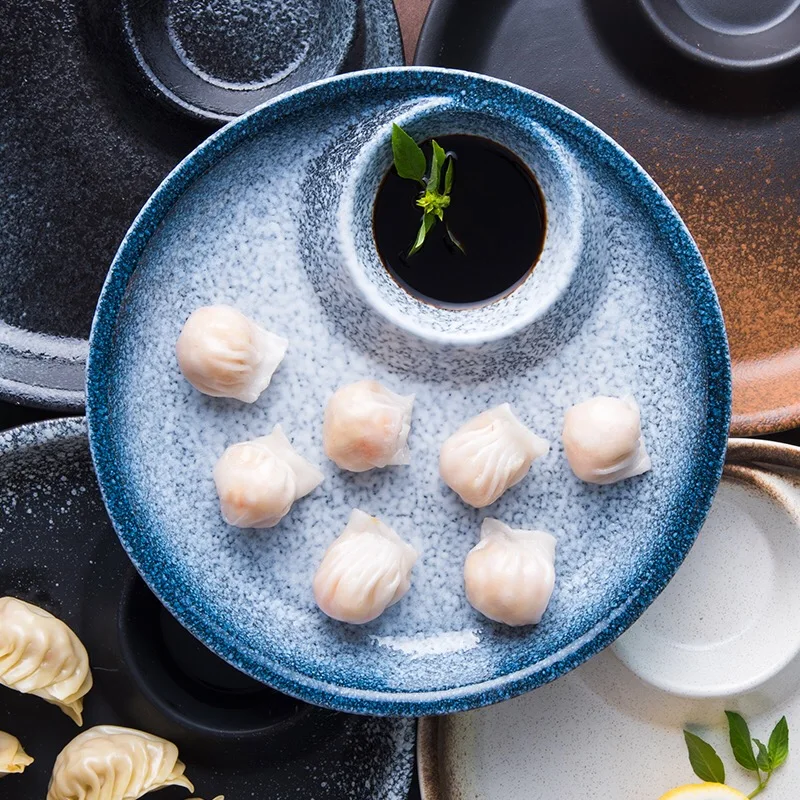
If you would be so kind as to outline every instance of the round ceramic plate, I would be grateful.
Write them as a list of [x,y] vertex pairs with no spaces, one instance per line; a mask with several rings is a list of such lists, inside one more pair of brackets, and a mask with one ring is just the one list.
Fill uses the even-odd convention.
[[[216,652],[246,672],[290,694],[334,708],[377,714],[443,713],[493,702],[553,680],[605,646],[633,622],[671,577],[695,539],[719,479],[729,418],[729,365],[722,321],[707,271],[683,224],[658,189],[624,151],[580,117],[547,99],[506,83],[455,71],[402,69],[361,73],[326,81],[276,100],[219,132],[178,167],[145,207],[119,250],[102,295],[92,332],[87,403],[93,455],[107,506],[123,543],[150,587],[187,627]],[[391,124],[397,119],[418,137],[456,131],[488,134],[526,157],[542,183],[549,219],[543,257],[525,284],[500,302],[468,311],[438,310],[404,294],[379,264],[369,226],[374,192],[391,159]],[[482,513],[463,505],[437,476],[441,442],[466,419],[504,400],[553,447],[524,480],[489,510],[507,522],[551,530],[558,540],[556,591],[540,626],[513,630],[486,621],[465,602],[461,576],[464,557],[477,540]],[[383,518],[421,552],[410,594],[377,620],[360,628],[333,622],[316,609],[310,589],[314,569],[355,506]],[[174,355],[175,338],[193,308],[229,302],[289,339],[289,351],[269,389],[254,406],[200,395],[181,377]],[[226,445],[266,433],[279,422],[301,453],[324,469],[325,482],[274,529],[250,532],[227,527],[221,519],[211,471]],[[411,466],[356,475],[340,472],[321,453],[324,404],[338,385],[373,377],[397,391],[416,394],[411,437]],[[639,401],[653,471],[608,488],[582,484],[569,470],[558,443],[563,413],[570,405],[595,393],[632,394]]]
[[[797,212],[800,202],[800,101],[800,61],[776,65],[789,50],[800,45],[800,8],[791,0],[606,0],[597,3],[586,0],[519,0],[494,4],[477,0],[433,0],[416,54],[416,64],[466,69],[509,80],[545,94],[574,109],[615,138],[650,173],[677,208],[701,250],[714,281],[726,321],[733,365],[732,436],[763,434],[800,426],[800,268],[800,241]],[[773,67],[748,71],[702,62],[686,54],[646,12],[645,7],[671,8],[670,18],[693,16],[716,28],[731,26],[734,35],[721,36],[741,54],[749,50],[756,62],[773,61]],[[716,44],[685,31],[707,59],[712,61]]]
[[[564,678],[531,694],[485,709],[421,722],[418,752],[423,800],[528,800],[532,795],[547,800],[580,800],[596,796],[627,800],[655,799],[678,785],[698,782],[691,769],[682,731],[687,727],[714,745],[726,766],[727,783],[748,793],[756,787],[753,776],[736,767],[728,741],[725,710],[737,710],[746,717],[753,737],[766,741],[774,725],[785,715],[790,729],[790,742],[796,742],[800,723],[800,619],[796,610],[800,601],[795,568],[800,552],[800,448],[774,443],[733,439],[728,462],[758,460],[758,465],[728,467],[698,542],[666,591],[615,645]],[[775,800],[794,800],[800,780],[800,761],[792,756],[773,776],[767,793]],[[755,677],[748,687],[742,679]]]
[[[414,721],[355,717],[312,707],[279,694],[235,671],[208,651],[175,622],[145,587],[117,540],[103,506],[91,462],[84,419],[69,419],[32,424],[0,434],[0,592],[33,602],[64,619],[84,641],[90,655],[95,685],[85,699],[84,725],[113,724],[139,728],[175,741],[199,796],[208,799],[222,793],[229,800],[268,796],[281,800],[316,798],[405,800],[413,773]],[[54,757],[80,729],[55,706],[0,686],[0,729],[16,734],[36,761],[21,775],[3,779],[3,800],[25,800],[45,796]],[[186,790],[168,789],[157,795],[164,800],[186,798]]]
[[[31,405],[62,410],[83,409],[88,334],[100,289],[115,251],[139,209],[171,168],[232,114],[206,118],[184,98],[172,94],[147,63],[162,54],[177,57],[162,18],[148,19],[169,8],[179,11],[185,34],[204,50],[199,55],[207,71],[216,65],[255,57],[256,67],[269,63],[276,37],[250,37],[255,22],[265,25],[265,13],[284,5],[287,13],[320,6],[319,0],[203,3],[129,0],[35,0],[0,5],[0,83],[3,87],[4,112],[0,117],[0,183],[5,188],[0,203],[0,350],[0,397]],[[402,43],[392,0],[359,0],[353,40],[341,71],[403,64]],[[255,92],[233,91],[241,110],[260,104],[272,85]],[[196,84],[212,85],[192,72],[193,82],[186,90],[202,93]],[[124,10],[132,10],[136,30],[124,28]],[[143,34],[138,28],[140,22],[149,26]],[[243,43],[238,38],[245,20]],[[179,74],[178,83],[191,83]]]

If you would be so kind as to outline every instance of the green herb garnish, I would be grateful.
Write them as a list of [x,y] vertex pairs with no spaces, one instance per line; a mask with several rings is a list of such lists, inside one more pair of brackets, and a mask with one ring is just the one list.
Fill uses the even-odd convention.
[[[432,156],[429,168],[423,151],[410,135],[395,123],[392,132],[392,146],[395,169],[401,178],[413,180],[420,184],[422,191],[415,204],[423,209],[420,227],[416,238],[409,252],[409,256],[417,252],[423,245],[427,235],[438,220],[444,223],[444,211],[450,205],[454,174],[454,154],[445,152],[436,140],[432,140]],[[464,247],[452,234],[449,228],[445,223],[445,230],[451,242],[464,253]]]
[[688,750],[691,766],[697,776],[704,782],[725,783],[725,771],[723,763],[713,747],[701,738],[684,729],[684,735]]
[[[786,717],[781,718],[771,733],[768,744],[752,738],[747,723],[739,713],[726,711],[729,729],[729,740],[734,757],[738,764],[746,770],[753,773],[758,782],[757,786],[747,797],[754,798],[766,788],[773,774],[787,760],[789,749],[789,731]],[[725,783],[725,769],[720,757],[712,746],[696,735],[684,729],[684,733],[691,765],[696,775],[704,782]],[[754,743],[758,751],[754,750]]]

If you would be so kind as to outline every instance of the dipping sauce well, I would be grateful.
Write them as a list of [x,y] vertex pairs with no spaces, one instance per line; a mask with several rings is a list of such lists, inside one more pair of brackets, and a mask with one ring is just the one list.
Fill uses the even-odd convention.
[[[430,230],[421,249],[412,256],[408,255],[420,226],[423,211],[415,202],[422,188],[417,182],[399,177],[393,165],[379,187],[373,211],[373,231],[378,253],[393,279],[415,297],[438,306],[455,308],[482,305],[504,296],[521,284],[532,270],[542,251],[545,234],[545,208],[541,191],[531,171],[514,153],[501,145],[483,137],[458,134],[436,137],[438,144],[456,156],[450,206],[444,211],[444,221],[464,248],[464,254],[450,241],[443,223],[439,222]],[[428,139],[421,145],[430,165],[431,145]]]

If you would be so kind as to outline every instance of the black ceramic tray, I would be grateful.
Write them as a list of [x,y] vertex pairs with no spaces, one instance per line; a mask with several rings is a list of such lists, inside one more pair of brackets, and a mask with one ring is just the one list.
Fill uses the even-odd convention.
[[486,0],[433,0],[418,45],[415,62],[482,72],[527,86],[569,106],[610,134],[648,170],[681,213],[707,261],[719,295],[730,339],[734,383],[732,431],[734,435],[760,434],[800,426],[800,131],[800,10],[794,0]]
[[[203,52],[204,63],[237,64],[245,50],[264,44],[250,25],[226,26],[216,18],[259,6],[299,8],[305,3],[264,0],[244,4],[239,0],[221,0],[212,4],[186,0],[168,5],[168,0],[31,0],[0,3],[0,153],[0,240],[0,397],[46,408],[72,410],[83,408],[86,341],[99,291],[118,245],[142,204],[176,163],[233,114],[266,100],[274,88],[225,91],[225,81],[204,82],[193,72],[190,102],[177,102],[163,83],[186,84],[191,76],[169,72],[176,64],[158,62],[158,52],[174,53],[164,27],[168,8],[188,8],[185,23],[199,42],[222,43],[228,50]],[[338,71],[403,64],[402,45],[392,0],[358,0],[354,29],[343,32],[350,42]],[[203,85],[222,95],[208,100],[211,111],[199,109]],[[335,0],[345,8],[356,0]],[[212,28],[198,34],[197,24]]]
[[[95,685],[85,700],[84,725],[115,724],[144,729],[176,742],[198,796],[209,799],[221,793],[229,800],[252,798],[396,800],[405,797],[412,780],[415,721],[349,716],[309,706],[252,681],[211,654],[167,614],[135,572],[120,545],[103,508],[88,450],[84,420],[74,418],[38,423],[0,434],[0,595],[10,594],[40,605],[66,621],[78,633],[90,652]],[[36,760],[21,776],[9,776],[2,781],[3,800],[43,799],[56,754],[80,729],[52,704],[0,687],[0,729],[14,733]],[[186,790],[167,789],[158,798],[176,800],[186,796]],[[7,409],[0,408],[0,424],[12,419]]]

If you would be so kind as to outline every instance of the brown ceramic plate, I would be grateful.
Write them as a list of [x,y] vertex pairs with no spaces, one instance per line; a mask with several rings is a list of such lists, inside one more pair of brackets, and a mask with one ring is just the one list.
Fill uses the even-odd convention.
[[733,366],[733,435],[761,434],[800,426],[800,94],[800,61],[779,68],[742,71],[717,67],[691,58],[664,38],[637,0],[496,0],[434,0],[420,38],[415,63],[468,69],[513,81],[552,97],[584,115],[619,141],[650,173],[670,197],[696,239],[714,278],[728,329]]

